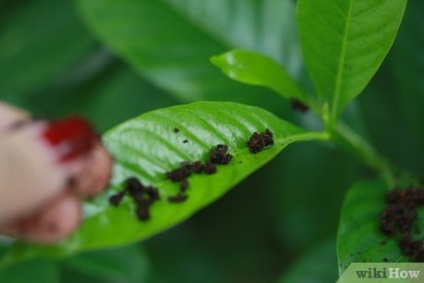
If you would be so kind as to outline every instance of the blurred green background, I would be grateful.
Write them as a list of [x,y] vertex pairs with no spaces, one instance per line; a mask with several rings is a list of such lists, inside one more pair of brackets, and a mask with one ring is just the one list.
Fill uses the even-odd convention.
[[[291,111],[289,103],[264,88],[243,86],[229,80],[208,62],[210,56],[236,48],[253,49],[271,56],[283,65],[306,90],[312,88],[302,64],[295,17],[295,0],[82,0],[78,1],[30,0],[0,0],[0,99],[33,112],[34,116],[52,118],[74,114],[86,115],[101,133],[132,117],[153,109],[200,100],[226,100],[261,106],[281,117],[308,128],[320,128],[319,121],[311,114],[302,114]],[[345,192],[355,180],[374,176],[352,157],[330,144],[307,143],[292,145],[277,158],[247,179],[216,203],[208,207],[186,222],[142,243],[112,250],[96,251],[61,260],[37,260],[16,265],[0,272],[0,282],[15,283],[85,282],[222,283],[306,282],[310,283],[335,282],[337,275],[335,240],[339,211]],[[393,49],[365,92],[344,112],[344,119],[375,144],[377,148],[393,162],[419,175],[423,173],[424,144],[424,81],[421,77],[424,73],[424,1],[410,1],[405,17]]]

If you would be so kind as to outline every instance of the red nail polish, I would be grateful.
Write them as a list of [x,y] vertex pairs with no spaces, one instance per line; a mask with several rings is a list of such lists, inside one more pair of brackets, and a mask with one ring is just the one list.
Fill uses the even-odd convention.
[[98,136],[87,120],[80,117],[72,117],[62,120],[49,122],[47,128],[43,134],[44,138],[53,146],[59,154],[59,158],[61,162],[65,162],[88,153],[94,146]]

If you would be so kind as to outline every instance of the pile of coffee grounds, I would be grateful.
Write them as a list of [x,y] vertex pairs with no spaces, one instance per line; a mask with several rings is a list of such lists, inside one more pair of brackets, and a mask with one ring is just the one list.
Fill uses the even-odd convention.
[[302,113],[304,113],[308,111],[309,109],[309,107],[299,100],[297,99],[291,99],[290,101],[292,110],[298,111]]
[[157,188],[150,186],[144,186],[140,181],[140,180],[134,177],[131,177],[125,180],[125,185],[124,190],[114,195],[110,196],[109,201],[111,205],[118,206],[122,200],[125,195],[129,196],[134,200],[136,204],[136,208],[135,212],[138,219],[144,221],[150,219],[149,207],[156,201],[160,199],[159,192]]
[[247,148],[248,146],[250,152],[253,153],[257,153],[266,148],[274,144],[273,137],[273,133],[268,129],[266,129],[265,132],[261,133],[254,132],[247,142]]
[[188,196],[186,193],[186,191],[189,186],[188,178],[193,174],[200,174],[204,173],[209,175],[217,173],[217,169],[216,165],[227,165],[232,160],[233,156],[228,153],[228,146],[222,144],[218,144],[217,146],[211,149],[209,155],[209,159],[203,163],[199,160],[192,162],[185,161],[181,163],[180,167],[173,170],[165,173],[166,178],[167,178],[173,182],[179,182],[179,192],[174,196],[168,197],[168,201],[174,203],[178,203],[187,200]]
[[386,198],[386,202],[389,206],[381,213],[380,222],[380,228],[383,233],[393,238],[399,239],[399,246],[403,254],[410,257],[411,261],[416,262],[424,262],[424,249],[423,240],[413,240],[412,235],[413,232],[420,232],[414,227],[414,223],[418,218],[418,209],[424,205],[424,189],[411,186],[405,190],[397,188],[387,193]]
[[227,153],[228,151],[228,146],[222,144],[218,144],[217,146],[210,151],[210,154],[209,161],[214,164],[220,164],[225,165],[229,163],[233,157],[231,154]]

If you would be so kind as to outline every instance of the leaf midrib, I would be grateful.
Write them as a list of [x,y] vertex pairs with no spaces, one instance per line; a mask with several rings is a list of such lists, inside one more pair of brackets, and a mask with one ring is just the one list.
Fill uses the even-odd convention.
[[340,58],[339,64],[338,67],[338,71],[336,79],[334,92],[332,106],[332,112],[331,117],[333,121],[336,121],[338,114],[338,106],[340,98],[340,92],[342,81],[342,77],[344,68],[343,68],[345,61],[346,48],[348,37],[348,33],[350,29],[350,24],[352,16],[353,4],[353,0],[350,0],[348,11],[345,23],[345,27],[343,36],[341,49],[339,58]]

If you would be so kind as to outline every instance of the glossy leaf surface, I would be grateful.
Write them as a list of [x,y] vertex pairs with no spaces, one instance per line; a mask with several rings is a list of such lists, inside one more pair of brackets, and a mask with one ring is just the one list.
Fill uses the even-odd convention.
[[394,40],[406,6],[406,0],[391,1],[381,0],[360,1],[350,0],[335,1],[331,0],[320,0],[316,1],[300,0],[298,4],[298,21],[303,54],[308,71],[315,85],[317,93],[323,102],[328,102],[331,110],[331,115],[334,120],[343,108],[364,89],[379,67],[389,50]]
[[[117,246],[147,238],[184,220],[200,209],[218,198],[243,179],[276,156],[282,149],[292,142],[326,138],[325,134],[304,131],[262,109],[233,103],[203,102],[157,110],[128,121],[106,133],[103,140],[115,159],[114,173],[111,182],[111,188],[106,194],[84,204],[84,222],[78,231],[68,239],[55,245],[47,246],[18,243],[9,255],[9,260],[36,255],[55,256],[62,256],[88,249]],[[177,194],[179,185],[166,179],[165,173],[179,167],[183,161],[208,160],[209,151],[218,144],[226,144],[234,157],[229,165],[219,165],[215,175],[195,175],[189,178],[188,200],[182,203],[170,203],[166,198]],[[108,202],[108,196],[118,190],[122,189],[125,179],[135,175],[146,185],[153,185],[159,189],[161,200],[153,204],[150,210],[151,219],[143,222],[138,221],[134,213],[135,203],[128,198],[118,207],[111,206]],[[256,154],[249,152],[246,144],[253,132],[262,132],[269,128],[274,134],[274,145]],[[176,127],[179,131],[175,132]]]

